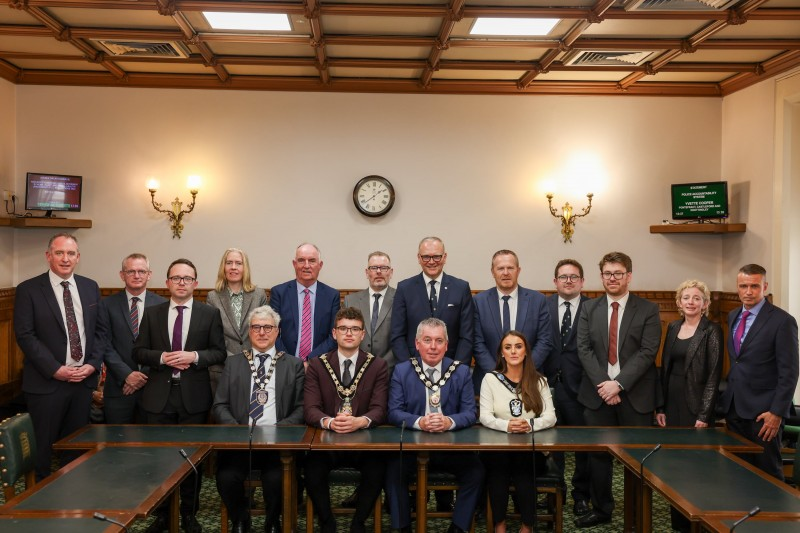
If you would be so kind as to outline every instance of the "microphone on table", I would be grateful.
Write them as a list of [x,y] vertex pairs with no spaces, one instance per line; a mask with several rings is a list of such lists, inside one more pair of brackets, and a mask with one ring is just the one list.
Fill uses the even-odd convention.
[[758,514],[761,510],[759,506],[755,506],[755,507],[751,509],[748,513],[733,523],[729,531],[732,533],[735,529],[737,527],[742,523],[746,521],[750,518]]
[[128,531],[127,527],[122,523],[111,518],[110,518],[103,514],[98,512],[93,513],[93,518],[102,521],[111,523],[116,525],[120,527],[127,533]]
[[644,498],[644,493],[645,485],[643,473],[644,469],[644,464],[648,459],[648,458],[661,449],[662,445],[659,443],[651,450],[644,456],[640,463],[639,476],[640,480],[639,493],[640,500],[639,517],[639,522],[641,523],[643,519],[645,505]]
[[[257,420],[261,417],[257,417],[252,420],[250,427],[248,446],[248,472],[246,477],[249,481],[252,471],[252,455],[253,453],[252,442],[254,430]],[[252,511],[253,505],[254,491],[248,486],[248,522],[252,522]]]
[[194,471],[195,477],[195,487],[192,505],[192,516],[195,517],[197,510],[197,501],[199,498],[199,492],[200,476],[198,471],[195,465],[183,448],[179,449],[179,453],[190,465]]

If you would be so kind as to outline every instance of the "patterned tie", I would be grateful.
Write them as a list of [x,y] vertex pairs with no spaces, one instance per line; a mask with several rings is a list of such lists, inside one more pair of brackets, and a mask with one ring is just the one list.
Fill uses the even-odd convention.
[[297,356],[303,361],[307,361],[309,355],[312,347],[311,330],[311,319],[312,321],[310,290],[307,288],[303,290],[304,294],[301,317],[301,330],[300,343]]
[[370,336],[373,337],[377,325],[379,310],[380,309],[379,305],[379,301],[381,297],[381,294],[377,293],[374,296],[374,302],[372,310]]
[[[172,351],[182,351],[183,349],[182,335],[183,323],[183,312],[186,306],[176,306],[177,316],[173,328],[172,342],[171,347]],[[180,370],[176,369],[172,369],[172,379],[180,379]]]
[[264,405],[259,404],[257,400],[257,391],[259,390],[258,381],[263,382],[266,374],[266,361],[269,356],[268,354],[258,353],[257,355],[259,362],[259,366],[256,372],[256,379],[254,380],[249,407],[249,416],[254,421],[256,421],[263,416]]
[[[426,388],[427,392],[429,409],[431,414],[439,413],[439,407],[431,405],[430,399],[432,392],[430,388]],[[436,368],[429,368],[426,372],[431,383],[434,383],[435,381],[434,377],[436,372]]]
[[344,370],[342,378],[342,385],[345,387],[349,387],[352,381],[352,375],[350,369],[352,362],[350,359],[344,360]]
[[742,342],[744,335],[747,319],[751,314],[748,310],[744,310],[741,315],[741,319],[738,325],[734,335],[734,348],[737,356],[739,355]]
[[561,341],[562,349],[566,347],[568,337],[570,332],[572,320],[570,306],[571,306],[570,302],[564,302],[565,310],[562,321],[560,333],[561,337]]
[[431,314],[435,316],[437,305],[437,295],[435,285],[436,287],[436,281],[432,279],[429,283],[430,287],[430,299],[429,299]]
[[609,364],[614,365],[617,363],[617,348],[618,326],[618,313],[619,303],[614,301],[611,305],[613,310],[609,324],[609,343],[608,360]]
[[505,294],[502,298],[504,302],[503,305],[503,310],[502,327],[503,333],[511,330],[511,326],[510,309],[509,303],[510,296]]
[[61,284],[63,288],[63,297],[65,310],[67,330],[70,348],[70,356],[75,361],[80,361],[83,356],[82,349],[81,340],[72,298],[68,281],[62,281]]
[[135,296],[131,298],[130,315],[130,319],[134,341],[138,338],[139,330],[139,316],[138,305],[137,305],[140,300],[141,299]]

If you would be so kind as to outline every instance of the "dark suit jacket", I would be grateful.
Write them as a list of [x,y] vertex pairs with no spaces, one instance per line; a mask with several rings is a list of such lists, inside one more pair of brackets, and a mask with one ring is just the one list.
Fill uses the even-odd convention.
[[[473,370],[473,381],[475,393],[479,394],[484,375],[495,369],[497,361],[497,352],[504,332],[501,325],[500,298],[498,290],[495,286],[474,296],[474,348],[475,366]],[[549,326],[549,313],[544,296],[540,293],[520,286],[518,290],[518,302],[515,329],[524,334],[528,341],[536,367],[541,370],[543,364],[551,350],[554,341]]]
[[373,335],[370,329],[370,316],[373,303],[369,295],[369,289],[347,295],[344,300],[344,307],[355,307],[361,311],[365,320],[365,337],[361,344],[360,348],[365,351],[371,353],[384,359],[387,363],[390,371],[395,366],[395,360],[391,346],[391,333],[392,309],[395,293],[394,287],[388,287],[384,296],[385,300],[381,304],[375,331]]
[[[408,429],[414,429],[414,424],[418,418],[425,415],[428,402],[426,388],[413,368],[410,361],[406,361],[397,365],[392,375],[389,397],[389,423],[401,427],[404,421]],[[460,364],[442,388],[441,392],[442,396],[441,413],[454,421],[457,430],[474,425],[477,420],[477,412],[474,393],[469,370],[467,364]],[[442,362],[442,372],[446,371],[452,363],[452,359],[445,357]],[[418,363],[422,365],[421,359],[417,357]]]
[[729,332],[728,345],[730,368],[727,379],[727,386],[720,399],[721,408],[726,414],[734,402],[738,416],[747,419],[754,419],[766,411],[787,418],[793,402],[793,396],[798,378],[798,331],[796,319],[783,310],[766,301],[755,319],[742,343],[738,358],[733,348],[734,324],[743,307],[733,310],[728,317]]
[[[200,413],[210,409],[212,402],[208,366],[226,361],[226,355],[222,325],[219,310],[193,299],[190,325],[184,345],[184,351],[196,351],[198,355],[198,362],[181,372],[181,393],[184,406],[189,413]],[[145,313],[140,325],[140,333],[134,345],[134,358],[138,363],[149,367],[148,381],[143,389],[142,398],[142,405],[145,410],[152,413],[161,413],[166,406],[171,386],[172,367],[160,363],[162,353],[172,351],[168,326],[169,301],[151,308]]]
[[560,374],[560,381],[573,398],[577,398],[583,373],[583,368],[578,357],[577,338],[578,327],[584,304],[590,299],[586,296],[581,294],[577,309],[572,310],[574,317],[572,327],[566,341],[566,345],[562,350],[561,335],[561,325],[559,321],[558,306],[558,294],[554,294],[546,298],[550,319],[550,328],[552,343],[551,351],[544,364],[544,372],[551,386],[557,382],[557,378]]
[[[468,364],[471,362],[473,346],[473,321],[474,307],[469,283],[444,273],[437,296],[438,300],[437,312],[433,316],[446,322],[449,341],[446,356]],[[423,320],[431,317],[430,306],[427,289],[422,273],[398,283],[392,311],[391,344],[397,362],[408,361],[412,355],[416,355],[415,340],[417,326]]]
[[265,290],[257,287],[252,291],[243,293],[242,314],[242,324],[237,329],[228,290],[224,287],[222,291],[210,291],[206,299],[206,303],[220,310],[225,338],[226,349],[229,356],[251,349],[251,344],[249,336],[249,324],[246,317],[253,309],[268,304]]
[[[636,411],[643,414],[655,410],[657,373],[655,363],[661,340],[661,330],[658,305],[631,293],[620,323],[618,338],[618,358],[620,365],[620,374],[615,378],[625,390],[625,394]],[[596,390],[597,385],[610,379],[608,375],[608,309],[606,294],[583,303],[578,329],[578,353],[584,372],[578,398],[583,405],[591,409],[598,409],[603,402]]]
[[[107,370],[104,392],[105,397],[123,397],[122,389],[126,379],[132,371],[140,369],[133,358],[133,332],[130,321],[130,310],[125,289],[100,301],[97,328],[97,341],[102,350],[102,354]],[[165,302],[165,298],[150,291],[145,291],[144,309]],[[140,322],[144,319],[142,315]]]
[[[231,424],[248,425],[252,372],[243,352],[229,357],[226,361],[217,389],[212,410],[213,419],[219,424]],[[276,418],[278,424],[303,424],[303,399],[305,372],[303,363],[297,358],[285,354],[276,360],[273,379],[275,383],[276,405]]]
[[[276,286],[271,289],[270,296],[270,306],[281,315],[280,334],[276,343],[277,349],[297,356],[297,341],[300,325],[300,310],[298,309],[297,286],[296,279]],[[314,333],[309,358],[316,357],[335,349],[337,345],[331,334],[334,324],[335,317],[340,308],[340,296],[339,291],[318,281],[314,310]]]
[[[718,389],[722,370],[722,330],[720,326],[703,316],[695,334],[689,344],[684,364],[685,380],[685,394],[689,411],[699,420],[713,425],[715,418],[715,412]],[[680,401],[680,399],[668,398],[668,379],[673,364],[671,353],[684,319],[682,318],[669,324],[662,353],[659,381],[658,404],[663,405],[670,401]]]
[[[371,420],[370,428],[385,423],[387,411],[388,377],[387,363],[379,357],[375,357],[360,379],[355,395],[350,399],[354,416],[365,416]],[[306,424],[318,428],[321,419],[335,416],[342,403],[328,372],[319,357],[309,361],[306,375],[304,393],[304,417]],[[341,381],[341,370],[339,366],[337,349],[325,354],[338,379]],[[352,374],[354,379],[367,359],[367,353],[359,350]]]
[[[16,289],[14,309],[14,329],[17,343],[24,354],[22,391],[29,393],[46,394],[56,391],[57,382],[52,376],[66,363],[67,337],[66,326],[47,272],[20,283]],[[96,371],[82,382],[90,389],[96,389],[103,355],[96,349],[95,341],[98,306],[100,299],[100,292],[96,282],[83,276],[73,275],[81,303],[86,341],[84,363],[95,367]]]

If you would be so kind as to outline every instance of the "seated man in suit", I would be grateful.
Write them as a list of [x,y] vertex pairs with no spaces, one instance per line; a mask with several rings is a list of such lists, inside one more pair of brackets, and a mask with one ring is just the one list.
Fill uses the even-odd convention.
[[98,342],[101,347],[107,372],[103,395],[103,410],[106,424],[129,424],[141,421],[142,416],[140,402],[141,390],[147,382],[147,375],[140,370],[139,366],[133,359],[133,344],[139,333],[140,324],[146,308],[166,302],[165,298],[145,289],[151,277],[150,262],[144,254],[134,253],[124,258],[119,275],[125,286],[123,290],[105,298],[100,302],[97,328]]
[[319,281],[318,277],[323,265],[320,252],[316,245],[304,242],[296,250],[295,257],[292,262],[297,278],[271,288],[270,294],[270,305],[282,318],[282,327],[276,345],[279,350],[296,356],[306,363],[310,358],[317,357],[336,348],[336,344],[330,333],[334,324],[334,318],[340,307],[340,295],[338,291]]
[[[428,318],[419,323],[416,332],[416,349],[420,356],[397,365],[392,376],[389,400],[389,422],[394,425],[427,432],[453,431],[471,426],[476,422],[477,414],[469,367],[444,356],[448,346],[447,328],[444,322],[436,318]],[[469,530],[483,485],[484,468],[477,455],[471,452],[452,453],[439,451],[430,455],[430,467],[443,469],[455,475],[459,484],[453,518],[448,533],[458,533]],[[411,518],[408,485],[408,477],[414,470],[416,461],[412,453],[402,457],[392,454],[387,465],[387,498],[391,513],[391,527],[406,533],[410,532]]]
[[[303,423],[304,366],[300,360],[276,349],[275,344],[279,331],[280,317],[271,307],[264,305],[251,311],[245,322],[249,325],[249,339],[253,349],[228,357],[217,389],[212,411],[213,420],[221,424],[246,424],[252,427]],[[249,469],[248,451],[218,451],[217,488],[233,523],[232,533],[244,533],[250,530],[250,519],[244,485]],[[282,467],[279,451],[257,451],[252,453],[252,468],[260,471],[266,507],[265,533],[281,533],[280,516],[282,497]]]
[[[338,348],[309,362],[305,381],[304,408],[305,422],[310,426],[340,433],[348,433],[377,426],[386,421],[388,385],[388,371],[386,361],[359,349],[364,336],[364,320],[360,310],[353,308],[343,308],[336,314],[333,335]],[[360,533],[365,530],[364,523],[383,487],[385,458],[379,452],[330,452],[312,451],[306,457],[306,469],[307,491],[315,507],[321,526],[322,533],[336,533],[336,522],[332,513],[328,482],[330,470],[344,466],[354,467],[360,471],[361,479],[353,518],[350,527],[351,533]]]

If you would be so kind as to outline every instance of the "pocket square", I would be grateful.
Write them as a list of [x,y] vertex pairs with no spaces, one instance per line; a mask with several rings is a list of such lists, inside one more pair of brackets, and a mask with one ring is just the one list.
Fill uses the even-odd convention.
[[446,306],[449,307],[453,307],[456,305],[452,303],[450,303]]

